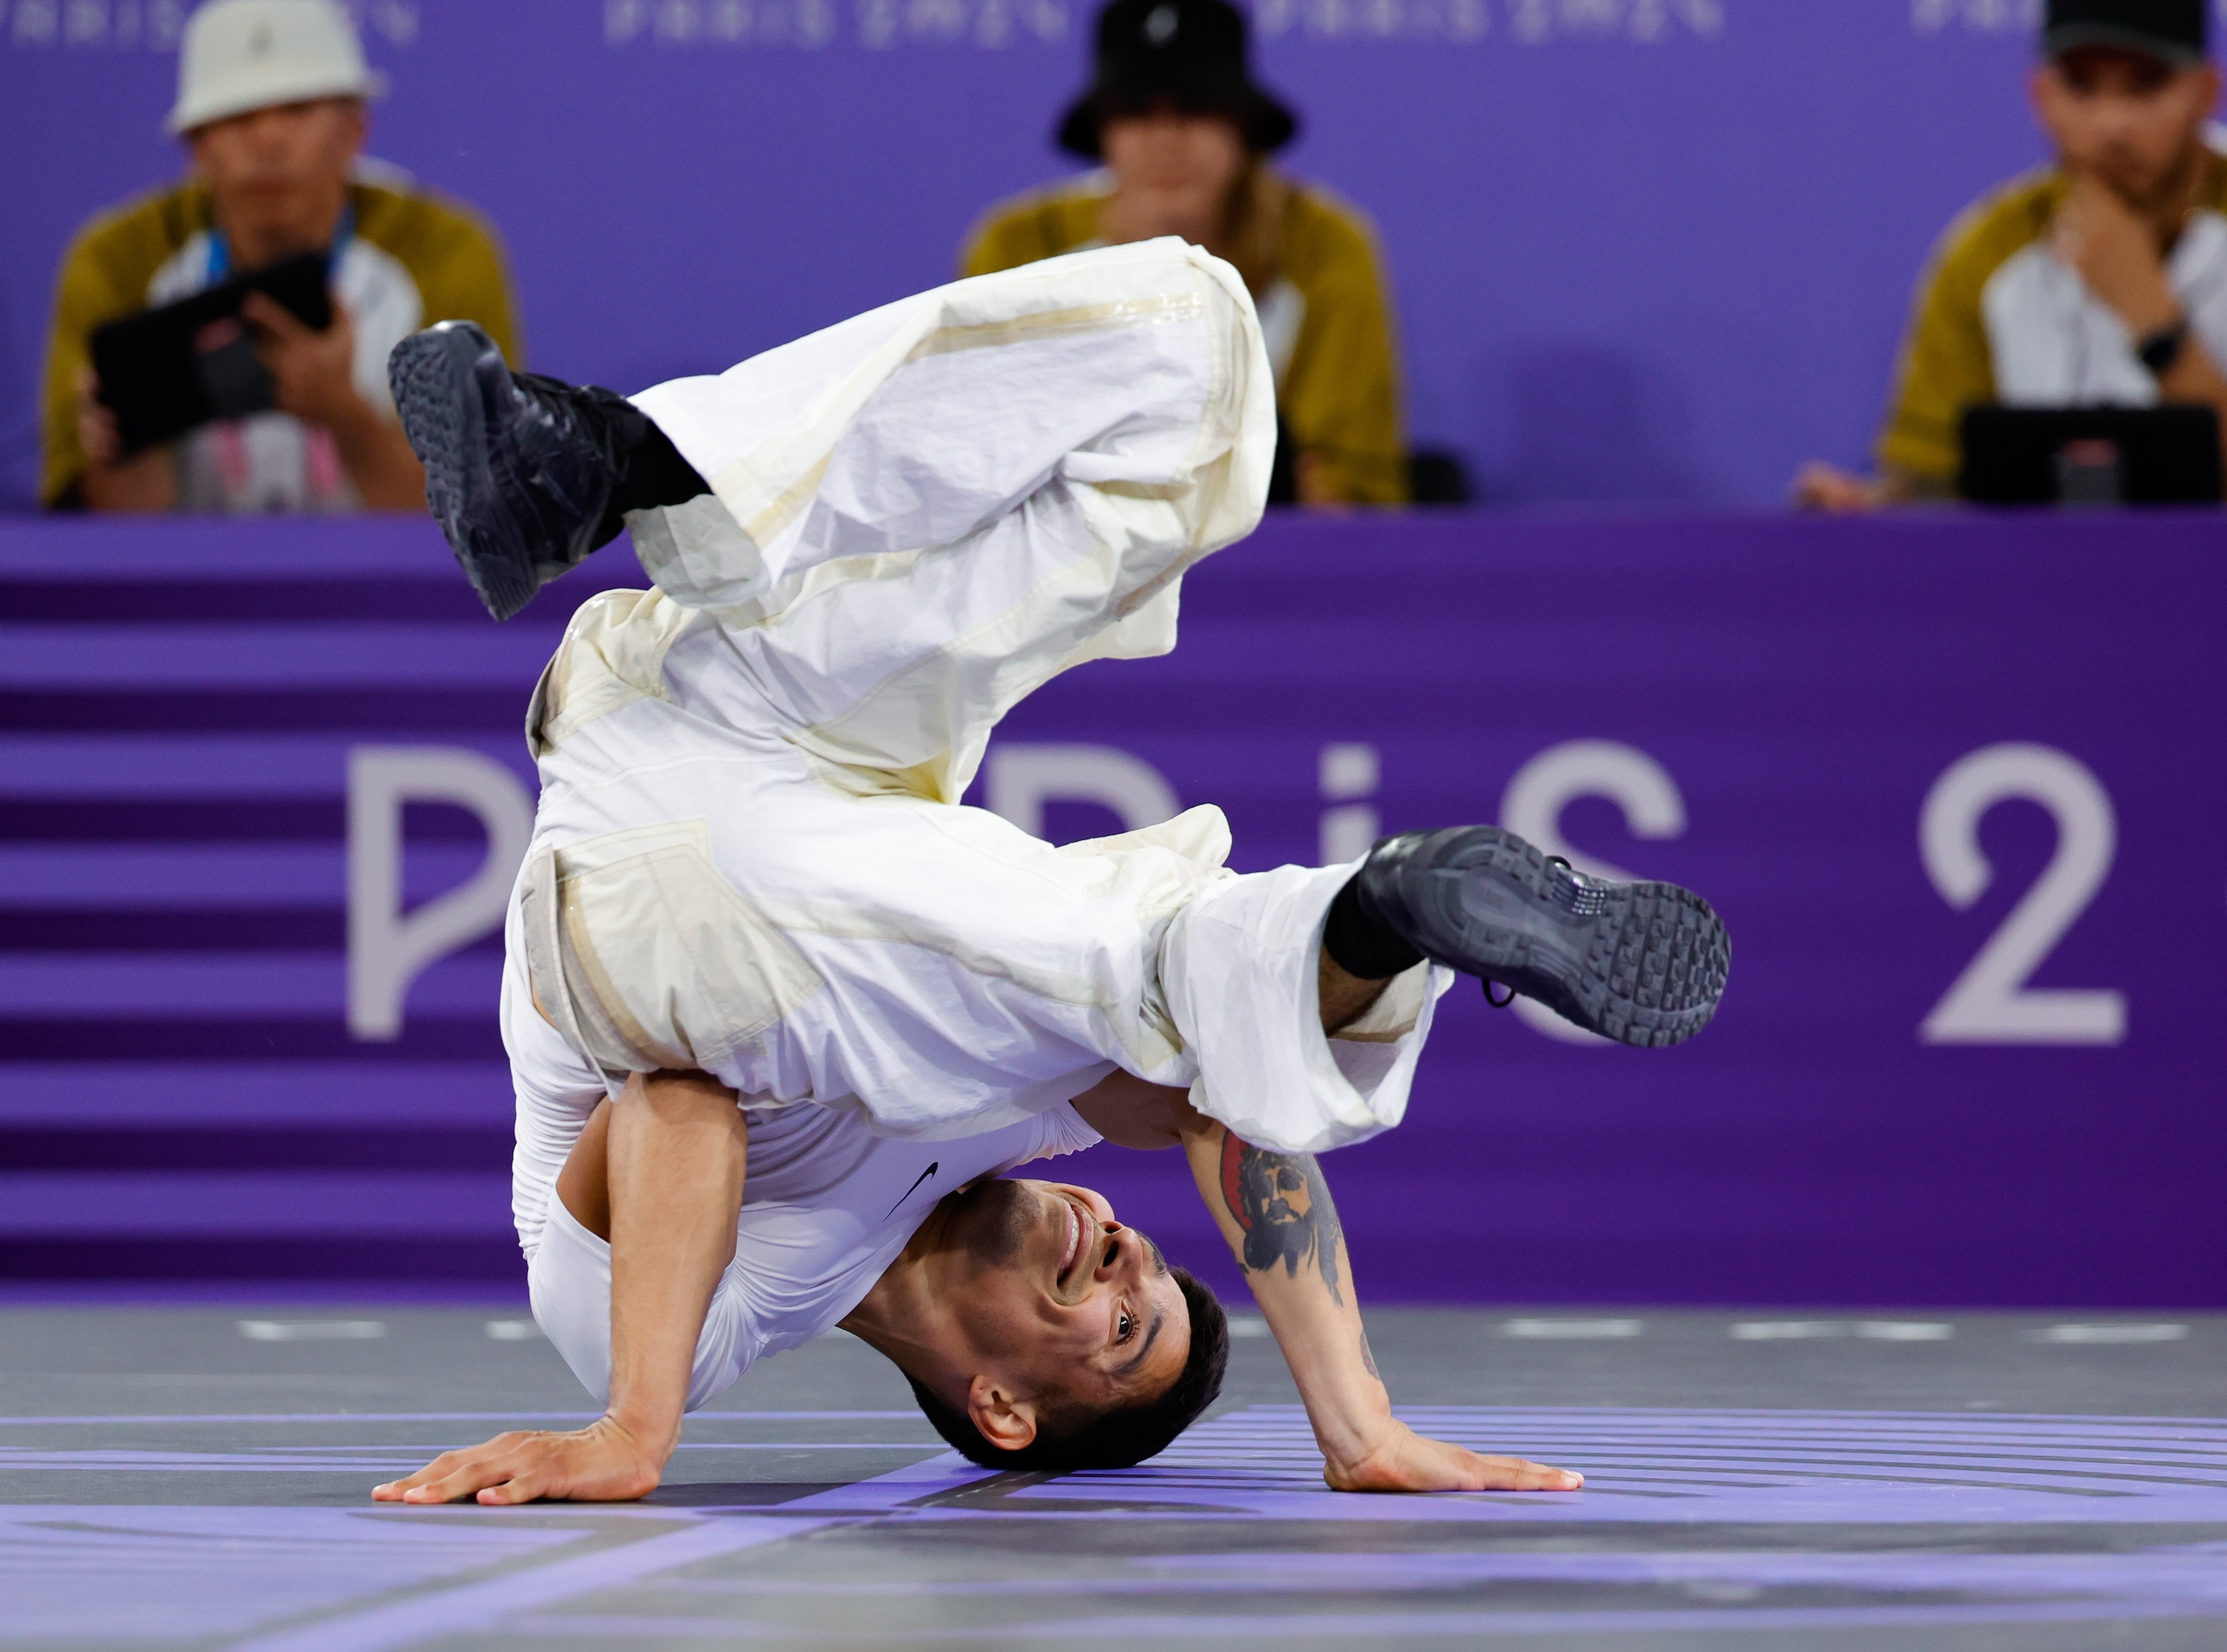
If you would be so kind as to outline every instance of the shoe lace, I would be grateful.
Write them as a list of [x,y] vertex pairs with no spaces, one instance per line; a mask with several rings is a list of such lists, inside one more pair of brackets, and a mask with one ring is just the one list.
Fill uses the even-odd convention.
[[[1489,979],[1479,978],[1485,1001],[1495,1009],[1505,1009],[1513,1003],[1518,995],[1513,988],[1505,989],[1505,997],[1494,997],[1495,982]],[[1573,870],[1568,858],[1557,855],[1550,855],[1546,858],[1546,864],[1567,871]]]

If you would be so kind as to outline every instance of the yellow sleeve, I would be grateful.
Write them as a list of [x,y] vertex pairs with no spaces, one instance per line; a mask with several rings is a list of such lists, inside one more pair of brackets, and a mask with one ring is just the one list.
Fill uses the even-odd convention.
[[1287,272],[1305,303],[1299,338],[1278,396],[1279,411],[1300,450],[1313,456],[1318,473],[1340,501],[1361,504],[1398,505],[1409,500],[1394,325],[1374,236],[1356,213],[1329,203],[1310,188],[1299,208],[1312,222],[1290,241]]
[[1967,407],[1994,400],[1996,391],[1982,303],[1987,283],[2013,254],[2032,241],[2046,224],[2052,203],[2048,182],[2024,182],[1975,207],[1949,228],[1937,247],[1923,277],[1899,358],[1892,409],[1877,448],[1880,467],[1944,487],[1952,483],[1961,465],[1961,418]]
[[988,210],[972,230],[960,256],[959,272],[963,278],[993,273],[1069,252],[1093,239],[1098,233],[1099,195],[1088,188],[1068,181],[1000,201]]
[[78,437],[76,411],[80,378],[90,367],[89,340],[100,327],[145,308],[147,286],[162,258],[149,258],[136,243],[146,237],[132,234],[143,213],[120,217],[105,215],[81,229],[64,256],[58,276],[54,314],[48,341],[41,396],[41,501],[48,509],[78,507],[86,461]]
[[992,213],[975,226],[960,254],[959,274],[965,278],[1001,271],[1033,261],[1043,254],[1028,250],[1025,226],[1011,214]]

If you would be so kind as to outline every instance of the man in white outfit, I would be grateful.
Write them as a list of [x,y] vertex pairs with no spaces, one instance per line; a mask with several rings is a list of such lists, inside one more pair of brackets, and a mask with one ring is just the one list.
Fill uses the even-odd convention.
[[[521,1078],[521,1146],[550,1119],[543,1162],[583,1153],[580,1200],[541,1198],[549,1215],[609,1199],[610,1406],[646,1418],[648,1444],[521,1445],[412,1477],[399,1496],[637,1494],[654,1483],[684,1403],[705,1397],[704,1340],[760,1136],[805,1109],[834,1112],[885,1140],[952,1143],[1069,1114],[1136,1146],[1181,1145],[1300,1382],[1337,1484],[1526,1483],[1394,1429],[1341,1274],[1337,1221],[1310,1156],[1397,1124],[1437,998],[1460,969],[1545,1000],[1579,1024],[1639,1045],[1675,1043],[1705,1024],[1723,988],[1727,945],[1707,904],[1674,886],[1589,880],[1491,827],[1406,835],[1354,866],[1232,875],[1227,825],[1211,807],[1120,837],[1056,849],[960,800],[1004,711],[1071,664],[1169,650],[1184,571],[1258,523],[1273,442],[1273,386],[1250,298],[1228,265],[1172,239],[1056,258],[891,304],[711,377],[618,397],[511,373],[473,328],[439,327],[398,348],[391,373],[437,520],[498,618],[627,525],[657,590],[604,594],[577,613],[527,716],[545,791],[507,929],[506,1036],[565,1052],[571,1075],[536,1098]],[[993,1456],[1037,1456],[1177,1381],[1192,1341],[1176,1285],[1149,1268],[1094,1315],[1147,1330],[1155,1353],[1123,1384],[899,1363]],[[1050,1196],[1016,1221],[1057,1238],[1065,1200]]]

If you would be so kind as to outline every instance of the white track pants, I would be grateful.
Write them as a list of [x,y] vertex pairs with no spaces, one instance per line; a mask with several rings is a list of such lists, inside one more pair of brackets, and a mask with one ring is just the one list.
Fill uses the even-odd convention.
[[878,1132],[932,1139],[992,1129],[1078,1094],[1114,1068],[1191,1089],[1195,1104],[1256,1144],[1311,1151],[1359,1139],[1399,1121],[1435,993],[1427,969],[1401,979],[1364,1024],[1329,1041],[1317,1018],[1316,958],[1326,907],[1350,869],[1227,872],[1228,826],[1210,807],[1141,832],[1056,849],[959,802],[999,717],[1025,694],[1073,663],[1171,648],[1183,571],[1257,524],[1274,443],[1272,384],[1252,303],[1233,270],[1195,248],[1169,239],[1054,259],[892,304],[710,378],[671,382],[635,398],[716,491],[632,524],[656,591],[608,593],[583,606],[543,681],[529,722],[545,787],[514,926],[542,1008],[607,1078],[664,1066],[706,1069],[759,1107],[807,1100],[863,1112]]

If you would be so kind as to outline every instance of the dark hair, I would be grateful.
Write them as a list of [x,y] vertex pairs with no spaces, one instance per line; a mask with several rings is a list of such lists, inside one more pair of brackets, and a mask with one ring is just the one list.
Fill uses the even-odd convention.
[[1041,1427],[1031,1444],[1017,1450],[1000,1449],[981,1434],[967,1413],[950,1406],[908,1374],[917,1404],[945,1442],[978,1465],[996,1470],[1069,1471],[1129,1468],[1163,1451],[1218,1396],[1228,1361],[1228,1340],[1227,1317],[1212,1292],[1182,1267],[1170,1267],[1188,1309],[1190,1330],[1190,1349],[1182,1371],[1159,1398],[1094,1416],[1080,1426],[1056,1435]]

